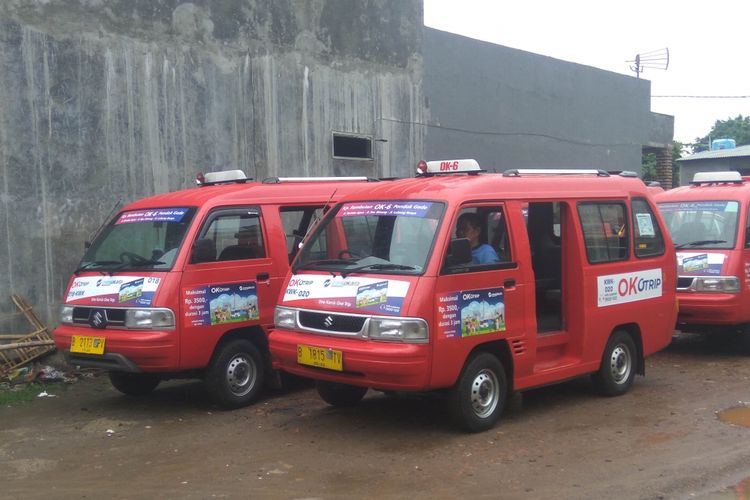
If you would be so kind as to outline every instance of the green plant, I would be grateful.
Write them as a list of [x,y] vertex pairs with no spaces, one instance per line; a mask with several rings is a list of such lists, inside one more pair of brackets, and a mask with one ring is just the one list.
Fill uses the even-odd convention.
[[32,383],[18,384],[13,385],[5,383],[0,384],[0,406],[11,405],[30,401],[36,398],[38,394],[46,390],[46,386],[36,382],[30,382]]

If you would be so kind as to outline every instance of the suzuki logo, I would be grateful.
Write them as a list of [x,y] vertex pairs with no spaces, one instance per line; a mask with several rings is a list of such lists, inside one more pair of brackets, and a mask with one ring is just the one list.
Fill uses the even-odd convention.
[[107,321],[106,312],[101,309],[95,309],[90,312],[88,321],[91,327],[99,329],[104,329],[107,325]]
[[323,321],[324,325],[328,328],[330,328],[333,324],[333,320],[332,316],[328,315]]

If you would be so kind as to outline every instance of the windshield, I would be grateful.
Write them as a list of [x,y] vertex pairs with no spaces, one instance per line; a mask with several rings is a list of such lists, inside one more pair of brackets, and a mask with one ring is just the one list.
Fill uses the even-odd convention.
[[659,203],[659,208],[664,218],[676,248],[681,249],[706,248],[727,249],[734,247],[737,228],[739,205],[738,201],[686,201],[678,202]]
[[339,273],[344,276],[353,272],[372,272],[402,274],[421,274],[426,265],[444,208],[443,203],[411,201],[385,201],[381,202],[352,202],[337,206],[321,223],[304,246],[294,264],[295,272],[300,269],[316,269]]
[[179,207],[136,210],[120,213],[99,235],[87,251],[76,272],[87,270],[100,271],[139,270],[170,270],[195,212],[194,208]]

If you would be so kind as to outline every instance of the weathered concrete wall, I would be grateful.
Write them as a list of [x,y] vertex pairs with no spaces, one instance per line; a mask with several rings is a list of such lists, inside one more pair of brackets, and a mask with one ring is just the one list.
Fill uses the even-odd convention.
[[501,170],[512,168],[596,168],[640,171],[642,146],[651,143],[650,82],[439,31],[425,27],[424,74],[424,91],[431,111],[425,150],[432,159],[465,157],[476,158],[483,167]]
[[[355,2],[344,0],[211,0],[188,2],[176,0],[5,0],[0,7],[0,173],[0,313],[11,311],[10,292],[23,294],[52,326],[56,323],[56,309],[68,278],[82,254],[84,239],[100,225],[116,200],[128,202],[151,194],[188,187],[197,172],[239,167],[255,178],[279,175],[407,175],[422,155],[424,130],[411,124],[426,121],[421,87],[422,1],[374,0]],[[374,143],[374,161],[332,160],[331,131],[363,134],[389,141]]]

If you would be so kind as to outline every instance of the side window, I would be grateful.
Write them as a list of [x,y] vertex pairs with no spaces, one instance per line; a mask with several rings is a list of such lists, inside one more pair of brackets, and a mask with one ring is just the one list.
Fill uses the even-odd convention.
[[583,202],[578,204],[578,212],[583,232],[588,259],[590,263],[601,263],[625,260],[628,256],[628,228],[625,205],[621,203],[605,202]]
[[457,261],[457,256],[451,254],[452,244],[446,259],[446,271],[451,272],[473,272],[485,269],[489,270],[508,267],[512,262],[511,248],[504,211],[502,207],[471,207],[460,210],[452,235],[452,240],[464,239],[468,240],[471,256],[471,262],[463,262]]
[[664,241],[658,224],[651,209],[648,204],[644,199],[637,198],[632,200],[631,205],[633,214],[634,252],[637,257],[646,257],[660,255],[664,254],[665,248]]
[[323,207],[283,207],[280,211],[280,216],[285,235],[289,260],[291,262],[299,249],[299,245],[312,224],[322,216]]
[[[221,213],[209,220],[207,227],[202,231],[200,239],[195,244],[203,248],[213,247],[208,251],[216,253],[215,261],[224,261],[252,259],[265,257],[265,249],[258,210],[244,210]],[[200,261],[212,260],[204,258]]]
[[745,241],[745,245],[744,243],[745,248],[750,248],[750,210],[749,208],[748,215],[746,220]]

